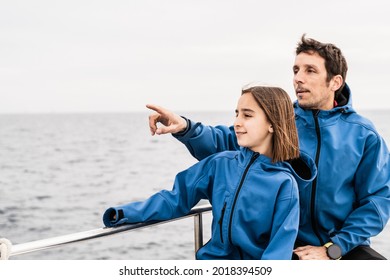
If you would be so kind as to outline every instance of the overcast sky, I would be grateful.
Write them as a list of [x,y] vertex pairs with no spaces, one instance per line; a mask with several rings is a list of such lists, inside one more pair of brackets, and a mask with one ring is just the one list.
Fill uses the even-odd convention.
[[254,82],[281,86],[289,92],[293,101],[292,72],[295,46],[303,33],[320,41],[334,43],[342,49],[349,65],[347,81],[352,90],[354,106],[359,109],[390,108],[390,23],[386,1],[380,0],[330,0],[324,1],[302,0],[286,1],[214,0],[69,0],[65,1],[45,0],[0,0],[0,113],[61,112],[114,112],[145,111],[145,103],[155,103],[177,111],[200,110],[234,110],[242,85]]

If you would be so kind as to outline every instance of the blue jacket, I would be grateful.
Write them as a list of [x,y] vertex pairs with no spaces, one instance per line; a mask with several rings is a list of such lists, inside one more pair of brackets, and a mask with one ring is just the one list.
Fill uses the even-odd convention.
[[[135,223],[156,220],[163,220],[175,218],[185,215],[202,199],[206,199],[211,203],[213,217],[211,239],[197,253],[197,259],[291,259],[294,243],[298,232],[299,222],[299,203],[298,184],[303,190],[316,175],[315,165],[312,159],[303,153],[300,158],[289,163],[284,162],[274,163],[267,157],[244,148],[239,151],[227,151],[213,155],[199,162],[176,176],[172,191],[162,190],[145,201],[132,203],[107,209],[103,216],[104,224],[109,227],[125,223]],[[111,219],[116,213],[116,220]]]
[[[346,85],[340,97],[342,105],[328,111],[319,111],[305,110],[299,107],[296,101],[294,105],[301,150],[314,159],[318,170],[318,177],[312,182],[311,186],[300,191],[300,225],[297,243],[319,246],[331,241],[341,247],[343,255],[359,245],[370,245],[370,238],[380,233],[387,224],[390,213],[390,176],[389,151],[384,141],[370,121],[355,112],[352,106],[350,88]],[[201,159],[210,154],[224,150],[236,150],[238,146],[233,128],[224,126],[211,127],[189,121],[189,130],[184,134],[174,136],[184,143],[195,158]]]

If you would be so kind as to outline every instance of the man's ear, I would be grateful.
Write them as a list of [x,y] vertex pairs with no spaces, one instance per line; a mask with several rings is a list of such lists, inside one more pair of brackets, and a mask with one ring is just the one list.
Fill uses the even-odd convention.
[[331,81],[331,87],[332,91],[336,92],[342,85],[343,83],[343,79],[341,75],[337,75],[333,77]]

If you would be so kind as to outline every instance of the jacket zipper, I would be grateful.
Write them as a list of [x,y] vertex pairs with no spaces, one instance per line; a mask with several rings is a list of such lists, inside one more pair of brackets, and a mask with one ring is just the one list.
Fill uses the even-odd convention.
[[[235,194],[234,200],[232,206],[229,223],[229,232],[228,230],[229,236],[229,241],[232,245],[233,244],[232,239],[232,223],[233,215],[238,197],[243,185],[244,180],[249,170],[249,169],[254,162],[259,156],[260,154],[256,152],[256,153],[253,154],[250,161],[246,167],[240,181],[239,185]],[[241,252],[240,255],[242,256]]]
[[[317,176],[316,176],[312,183],[311,205],[311,222],[313,230],[320,242],[320,244],[324,244],[319,232],[317,220],[315,216],[315,203],[317,187]],[[321,146],[321,140],[320,128],[319,124],[318,115],[320,111],[318,110],[314,111],[313,109],[313,115],[315,123],[315,126],[317,138],[317,148],[316,152],[315,163],[318,169]]]
[[220,238],[222,243],[224,243],[222,228],[223,220],[226,208],[227,203],[225,200],[222,211],[221,212],[221,216],[218,222],[220,229]]

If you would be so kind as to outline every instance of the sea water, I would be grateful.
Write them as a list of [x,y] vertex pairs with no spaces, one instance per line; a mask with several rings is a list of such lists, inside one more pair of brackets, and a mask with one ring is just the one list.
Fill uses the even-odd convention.
[[[151,136],[148,127],[148,112],[143,113],[106,114],[40,114],[0,115],[0,237],[5,237],[16,244],[69,234],[103,227],[102,214],[108,207],[145,199],[161,189],[171,189],[175,175],[197,161],[187,152],[185,147],[170,135]],[[194,259],[194,246],[193,219],[186,219],[139,230],[13,257],[10,259],[53,259],[57,260],[76,259],[109,259],[113,260],[128,259]],[[193,119],[211,125],[221,124],[230,125],[234,119],[234,112],[184,112],[181,114]],[[388,144],[390,143],[390,111],[368,111],[361,113],[371,119]],[[390,228],[388,224],[384,231],[372,240],[374,248],[390,259]],[[204,214],[204,240],[209,239],[211,214]]]

